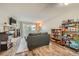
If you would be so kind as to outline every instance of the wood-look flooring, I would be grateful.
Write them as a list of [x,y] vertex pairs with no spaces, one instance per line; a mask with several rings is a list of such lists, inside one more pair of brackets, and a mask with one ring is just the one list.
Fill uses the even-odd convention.
[[13,47],[10,49],[6,51],[2,52],[0,52],[0,56],[79,56],[79,52],[77,52],[71,49],[64,46],[62,46],[53,42],[49,45],[45,46],[38,48],[37,48],[32,51],[27,51],[19,53],[16,54],[15,48]]

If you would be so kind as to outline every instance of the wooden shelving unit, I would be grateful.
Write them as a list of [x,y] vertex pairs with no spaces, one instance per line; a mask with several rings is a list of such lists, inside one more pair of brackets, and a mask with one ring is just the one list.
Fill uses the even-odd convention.
[[[77,21],[74,21],[74,20],[67,20],[67,21],[65,21],[62,23],[62,33],[63,35],[62,36],[63,36],[63,39],[66,39],[65,36],[68,38],[66,41],[65,45],[67,45],[69,47],[77,50],[79,50],[79,21],[78,20]],[[69,41],[68,43],[67,40]],[[69,35],[67,36],[67,35]],[[70,36],[68,37],[68,36]],[[63,42],[62,42],[63,43]],[[70,42],[70,43],[69,42]],[[67,44],[68,44],[68,45]]]
[[51,35],[52,41],[58,42],[59,43],[61,39],[61,33],[62,35],[61,30],[62,29],[51,29]]
[[[12,42],[12,38],[14,38],[14,34],[15,30],[14,31],[15,27],[15,26],[9,24],[9,19],[6,19],[6,17],[2,25],[3,28],[1,33],[0,31],[0,50],[6,50],[10,48],[11,48],[13,43]],[[6,21],[5,22],[5,20],[6,20]]]
[[0,50],[6,50],[10,48],[11,46],[12,48],[12,44],[10,36],[9,38],[10,34],[9,36],[7,32],[0,32]]
[[51,36],[52,40],[53,40],[57,43],[58,40],[62,46],[63,45],[71,48],[77,51],[79,51],[79,20],[76,20],[76,21],[72,19],[68,19],[68,20],[62,22],[61,27],[61,29],[51,29]]

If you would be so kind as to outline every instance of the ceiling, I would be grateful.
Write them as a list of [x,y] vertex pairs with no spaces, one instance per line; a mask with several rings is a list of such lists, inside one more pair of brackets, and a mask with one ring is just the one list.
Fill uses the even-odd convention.
[[63,3],[59,4],[61,3],[0,3],[0,16],[9,16],[16,17],[17,20],[29,22],[34,22],[39,20],[46,21],[52,18],[56,18],[54,17],[58,16],[64,12],[68,12],[70,8],[71,9],[79,9],[79,4],[70,4],[67,6],[66,7]]

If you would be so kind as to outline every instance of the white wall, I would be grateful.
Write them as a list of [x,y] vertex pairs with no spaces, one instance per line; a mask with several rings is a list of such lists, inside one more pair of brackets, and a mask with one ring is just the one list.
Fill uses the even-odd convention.
[[[51,4],[46,5],[42,6],[44,5],[40,5],[34,4],[36,5],[29,4],[31,5],[25,4],[22,5],[18,4],[20,5],[16,4],[8,5],[10,4],[6,5],[8,4],[0,4],[0,9],[1,7],[0,11],[0,15],[4,15],[3,16],[0,16],[0,28],[2,25],[3,19],[6,17],[2,17],[5,16],[9,15],[7,16],[15,16],[16,17],[18,21],[22,21],[27,22],[27,21],[32,22],[34,22],[38,20],[46,20],[43,25],[43,29],[44,29],[50,33],[52,28],[58,28],[62,21],[62,20],[66,20],[71,16],[73,18],[79,18],[79,4],[71,4],[67,6],[61,5],[63,6],[61,6],[57,4],[56,6]],[[30,7],[27,7],[28,6]]]
[[[61,26],[62,21],[65,20],[72,18],[77,19],[79,19],[79,7],[74,6],[69,8],[68,8],[63,11],[65,12],[62,12],[55,17],[51,18],[44,22],[44,27],[45,27],[47,32],[51,33],[51,29],[54,28],[58,28],[59,26],[60,24]],[[62,10],[61,9],[61,11],[62,11]]]
[[0,16],[0,32],[3,32],[3,28],[5,21],[8,25],[8,17],[6,16]]
[[[0,32],[3,32],[4,30],[4,28],[3,27],[5,22],[6,22],[8,26],[9,24],[9,17],[4,15],[5,16],[0,16]],[[21,28],[21,21],[20,21],[16,19],[17,23],[17,28]]]
[[3,26],[2,28],[3,21],[1,17],[0,18],[0,32],[2,32]]

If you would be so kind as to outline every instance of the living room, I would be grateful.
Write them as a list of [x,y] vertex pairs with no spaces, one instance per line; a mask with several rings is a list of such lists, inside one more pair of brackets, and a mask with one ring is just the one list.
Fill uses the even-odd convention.
[[0,3],[0,56],[79,56],[79,33],[78,35],[79,31],[79,3]]

